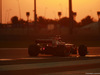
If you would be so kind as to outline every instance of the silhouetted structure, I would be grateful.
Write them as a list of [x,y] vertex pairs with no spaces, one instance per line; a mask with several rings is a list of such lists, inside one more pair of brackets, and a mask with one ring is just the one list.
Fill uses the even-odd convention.
[[2,23],[2,0],[0,0],[0,23]]
[[61,18],[62,12],[58,12],[59,20]]
[[21,13],[20,4],[19,0],[17,0],[18,2],[19,14],[21,20]]
[[77,14],[76,12],[73,12],[73,17],[74,21]]
[[90,17],[92,16],[87,16],[81,20],[81,25],[83,26],[87,25],[91,23],[93,23],[93,18]]
[[72,4],[72,0],[69,0],[69,17],[70,20],[69,23],[70,21],[69,25],[70,23],[69,30],[70,34],[73,34],[73,17]]
[[98,22],[100,19],[100,11],[97,12],[98,18]]
[[[61,26],[59,22],[58,25],[58,34],[61,35]],[[58,12],[59,19],[59,21],[62,15],[62,12]]]
[[11,19],[13,26],[14,27],[18,27],[18,17],[16,16],[12,17]]
[[99,29],[99,34],[100,32],[100,11],[97,12],[98,17],[98,21]]
[[34,18],[35,24],[36,26],[37,19],[36,8],[36,0],[34,0]]
[[26,12],[27,20],[28,23],[29,21],[30,12]]

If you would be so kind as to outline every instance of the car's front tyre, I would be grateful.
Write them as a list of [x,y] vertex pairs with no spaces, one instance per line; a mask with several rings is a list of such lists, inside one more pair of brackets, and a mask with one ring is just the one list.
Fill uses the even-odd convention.
[[79,54],[80,56],[84,56],[88,53],[87,50],[87,46],[83,45],[80,45],[78,49]]
[[33,57],[31,56],[37,56],[38,55],[40,51],[40,47],[36,45],[30,45],[28,48],[28,52],[29,56]]

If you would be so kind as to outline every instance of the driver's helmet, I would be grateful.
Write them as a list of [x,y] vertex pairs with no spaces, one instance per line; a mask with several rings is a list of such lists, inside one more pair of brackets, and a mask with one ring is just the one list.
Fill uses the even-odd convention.
[[56,40],[61,41],[62,40],[60,35],[56,35]]

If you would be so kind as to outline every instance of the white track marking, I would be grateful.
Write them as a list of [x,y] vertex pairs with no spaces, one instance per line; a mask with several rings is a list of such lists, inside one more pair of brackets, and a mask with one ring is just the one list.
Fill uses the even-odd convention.
[[94,68],[96,69],[92,69],[80,70],[76,71],[78,70],[74,71],[70,71],[60,72],[51,73],[47,74],[41,74],[44,75],[100,75],[100,68]]

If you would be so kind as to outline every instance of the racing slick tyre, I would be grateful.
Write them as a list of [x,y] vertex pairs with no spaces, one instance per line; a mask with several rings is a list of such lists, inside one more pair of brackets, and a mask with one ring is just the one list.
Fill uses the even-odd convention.
[[40,47],[36,45],[30,45],[28,49],[28,52],[29,56],[33,57],[31,56],[37,56],[38,55],[40,51]]
[[66,46],[62,45],[58,45],[56,49],[56,52],[58,56],[69,56],[70,55],[70,51]]
[[80,45],[78,49],[78,50],[80,56],[85,56],[88,52],[87,51],[87,47],[84,45]]

